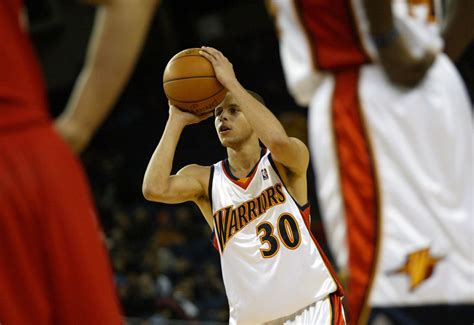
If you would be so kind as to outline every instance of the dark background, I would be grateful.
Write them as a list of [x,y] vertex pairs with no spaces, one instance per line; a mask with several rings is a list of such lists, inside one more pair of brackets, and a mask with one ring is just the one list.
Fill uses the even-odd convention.
[[[238,78],[245,87],[256,91],[264,97],[268,107],[283,120],[288,131],[304,140],[306,133],[306,109],[297,106],[287,92],[280,63],[278,46],[273,24],[265,9],[264,2],[252,0],[226,1],[201,0],[197,1],[165,0],[157,12],[145,46],[134,73],[114,110],[81,158],[85,164],[106,236],[118,290],[125,313],[131,322],[139,318],[158,323],[164,319],[193,319],[225,322],[227,318],[227,304],[221,280],[218,255],[210,245],[210,231],[196,208],[189,204],[170,206],[149,203],[144,200],[141,193],[142,178],[149,159],[159,140],[168,116],[168,108],[162,85],[162,74],[168,60],[176,53],[186,48],[208,45],[220,49],[233,64]],[[32,36],[42,63],[47,84],[52,115],[57,115],[63,110],[75,80],[81,68],[96,9],[71,0],[26,0],[29,12]],[[175,156],[174,172],[189,163],[208,165],[225,157],[225,151],[219,144],[212,119],[185,129]],[[468,84],[472,99],[474,62],[474,48],[472,45],[457,65]],[[326,248],[313,188],[310,188],[314,232]]]

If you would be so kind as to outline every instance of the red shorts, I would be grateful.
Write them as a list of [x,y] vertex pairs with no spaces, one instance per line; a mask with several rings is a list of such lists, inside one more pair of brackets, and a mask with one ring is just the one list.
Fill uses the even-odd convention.
[[0,324],[123,324],[106,251],[103,243],[92,200],[82,168],[74,156],[53,130],[49,122],[0,133]]

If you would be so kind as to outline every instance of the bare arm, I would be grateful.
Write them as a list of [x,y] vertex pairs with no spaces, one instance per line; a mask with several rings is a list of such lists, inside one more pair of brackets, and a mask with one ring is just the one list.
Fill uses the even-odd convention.
[[428,50],[421,58],[417,58],[412,55],[407,48],[401,36],[395,28],[391,4],[392,0],[364,0],[365,9],[369,22],[371,34],[377,47],[381,65],[390,80],[395,83],[404,86],[413,87],[422,80],[435,59],[436,54]]
[[448,2],[448,8],[446,24],[443,27],[442,33],[445,43],[445,51],[454,63],[458,60],[468,45],[474,38],[474,30],[473,26],[474,16],[474,1],[470,0],[452,0]]
[[214,67],[216,75],[219,80],[233,96],[238,103],[242,112],[258,137],[271,152],[274,160],[280,163],[296,174],[300,175],[305,174],[309,163],[309,155],[308,150],[304,144],[298,139],[289,137],[281,124],[271,111],[249,94],[236,78],[232,65],[222,53],[215,49],[207,47],[203,47],[201,54],[210,60]]
[[158,0],[115,0],[99,1],[95,0],[91,2],[101,4],[97,11],[93,31],[91,36],[84,66],[77,80],[65,110],[56,121],[56,126],[58,130],[69,143],[76,152],[80,153],[85,147],[94,133],[108,115],[115,103],[129,78],[140,52],[156,7]]
[[211,116],[212,113],[200,117],[187,113],[181,111],[173,106],[170,106],[170,115],[161,139],[151,158],[146,170],[144,177],[142,190],[145,198],[148,200],[166,203],[180,203],[188,201],[193,201],[197,203],[202,197],[206,195],[206,180],[208,180],[209,172],[210,168],[196,165],[189,165],[180,170],[176,175],[171,175],[173,160],[176,148],[181,134],[185,126],[190,124],[197,123]]

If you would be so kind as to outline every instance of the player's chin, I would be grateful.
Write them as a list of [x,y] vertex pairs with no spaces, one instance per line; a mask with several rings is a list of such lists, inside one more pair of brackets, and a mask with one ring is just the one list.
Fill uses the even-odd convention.
[[232,146],[233,142],[231,138],[227,136],[223,135],[219,135],[219,139],[222,146],[227,147],[228,147]]
[[227,147],[228,145],[228,140],[226,138],[219,135],[219,140],[222,146]]

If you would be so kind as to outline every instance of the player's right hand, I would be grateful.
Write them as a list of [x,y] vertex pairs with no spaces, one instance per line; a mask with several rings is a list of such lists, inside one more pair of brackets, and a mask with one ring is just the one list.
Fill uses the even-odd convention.
[[173,105],[169,102],[169,112],[170,118],[178,119],[183,125],[187,125],[196,124],[212,116],[213,116],[213,111],[200,115],[196,115],[192,113],[183,111]]
[[386,47],[379,49],[379,54],[380,62],[389,79],[394,83],[409,88],[416,86],[422,80],[429,69],[432,65],[435,59],[437,54],[435,51],[427,50],[423,56],[419,58],[413,56],[406,46],[401,36],[398,36]]

